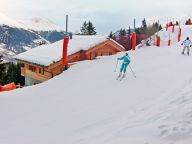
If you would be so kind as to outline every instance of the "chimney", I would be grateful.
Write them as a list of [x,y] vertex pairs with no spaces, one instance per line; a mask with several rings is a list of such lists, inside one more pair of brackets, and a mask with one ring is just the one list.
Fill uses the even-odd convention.
[[67,53],[69,38],[67,37],[65,37],[63,43],[63,53],[62,64],[63,64],[65,71],[67,68],[67,64],[68,66],[67,59]]

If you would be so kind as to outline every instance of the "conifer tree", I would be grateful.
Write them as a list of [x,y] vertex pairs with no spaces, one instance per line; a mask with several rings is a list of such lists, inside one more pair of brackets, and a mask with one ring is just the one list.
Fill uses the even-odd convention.
[[81,28],[81,34],[83,35],[87,35],[88,34],[87,27],[88,26],[86,20],[83,24],[83,26]]
[[96,35],[97,33],[95,28],[92,23],[92,22],[89,21],[87,25],[87,29],[88,35]]
[[113,38],[113,33],[111,31],[108,37],[110,38]]

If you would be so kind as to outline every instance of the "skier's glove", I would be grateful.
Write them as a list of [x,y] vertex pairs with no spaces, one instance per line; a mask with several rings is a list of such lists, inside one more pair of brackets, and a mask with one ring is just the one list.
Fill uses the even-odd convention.
[[183,46],[183,42],[181,45]]

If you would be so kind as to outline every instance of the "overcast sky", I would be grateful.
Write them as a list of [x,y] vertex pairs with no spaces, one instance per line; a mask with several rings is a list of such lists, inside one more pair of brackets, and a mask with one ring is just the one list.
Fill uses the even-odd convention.
[[40,16],[41,17],[47,18],[51,20],[60,25],[65,26],[65,14],[69,14],[69,26],[70,30],[74,31],[78,31],[84,20],[89,20],[93,22],[98,32],[103,34],[107,34],[111,31],[114,31],[120,28],[128,28],[129,24],[131,27],[133,24],[133,18],[136,18],[138,24],[144,18],[157,18],[155,17],[163,18],[170,17],[191,16],[192,12],[192,0],[0,0],[0,12],[1,12],[11,17],[16,18],[28,18]]

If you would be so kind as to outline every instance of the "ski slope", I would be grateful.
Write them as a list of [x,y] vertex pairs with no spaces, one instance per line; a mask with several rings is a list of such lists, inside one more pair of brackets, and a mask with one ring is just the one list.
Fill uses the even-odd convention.
[[[151,47],[139,49],[129,53],[132,61],[131,65],[138,78],[134,78],[129,68],[127,72],[127,76],[122,82],[115,80],[119,72],[114,72],[117,57],[123,56],[123,53],[108,57],[99,57],[98,60],[81,62],[73,66],[62,74],[44,83],[10,92],[0,93],[0,144],[84,144],[191,144],[192,138],[192,68],[191,66],[192,56],[185,56],[181,55],[182,48],[179,43],[171,47]],[[121,68],[119,63],[118,68]]]
[[[147,45],[145,43],[147,40],[149,44],[152,45],[156,45],[156,37],[157,35],[160,36],[161,42],[160,40],[160,44],[162,47],[167,46],[168,46],[168,42],[170,38],[171,42],[172,47],[173,46],[178,43],[178,42],[179,26],[175,26],[175,30],[173,33],[172,30],[173,27],[169,27],[167,31],[166,32],[166,28],[164,28],[158,32],[150,38],[146,40],[143,40],[142,44],[138,45],[139,47],[143,45]],[[186,37],[190,37],[192,34],[192,26],[183,25],[179,28],[181,28],[181,39],[182,41],[186,39]]]

